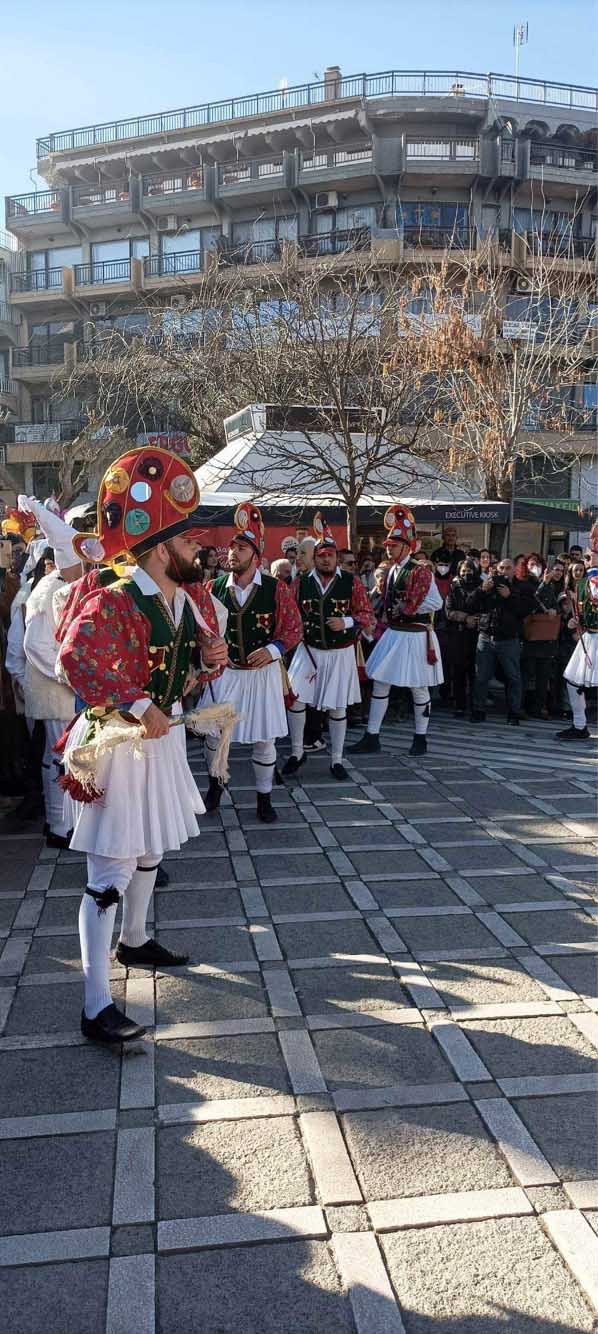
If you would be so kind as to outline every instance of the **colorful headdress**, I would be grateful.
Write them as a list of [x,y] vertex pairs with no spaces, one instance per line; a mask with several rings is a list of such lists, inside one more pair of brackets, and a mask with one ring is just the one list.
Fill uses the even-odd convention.
[[237,507],[234,517],[235,532],[232,539],[239,538],[251,544],[259,555],[263,553],[264,543],[264,535],[265,529],[260,509],[251,502],[243,502]]
[[160,448],[142,447],[128,452],[113,462],[105,474],[100,485],[97,504],[97,529],[95,533],[78,533],[72,542],[79,556],[90,562],[111,564],[143,555],[159,542],[183,533],[201,534],[198,517],[194,512],[199,504],[200,494],[195,476],[188,464],[174,453]]
[[332,532],[326,520],[319,511],[317,512],[313,521],[313,530],[317,540],[316,549],[324,547],[325,548],[337,549],[337,544]]
[[19,536],[28,546],[38,530],[35,517],[30,511],[10,509],[1,524],[2,536],[7,537],[11,534]]
[[400,540],[408,543],[412,554],[417,548],[417,540],[414,515],[405,505],[395,504],[389,507],[384,516],[384,525],[387,531],[386,542]]
[[590,534],[589,546],[592,553],[598,557],[598,521],[593,524]]

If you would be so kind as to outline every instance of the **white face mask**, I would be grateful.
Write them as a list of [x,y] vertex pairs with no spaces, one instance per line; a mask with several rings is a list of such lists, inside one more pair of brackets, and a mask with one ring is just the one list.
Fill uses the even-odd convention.
[[542,570],[540,566],[535,563],[528,566],[529,570],[534,576],[539,578],[542,574]]
[[448,572],[450,567],[447,565],[437,565],[436,570],[437,574],[441,576],[445,576]]

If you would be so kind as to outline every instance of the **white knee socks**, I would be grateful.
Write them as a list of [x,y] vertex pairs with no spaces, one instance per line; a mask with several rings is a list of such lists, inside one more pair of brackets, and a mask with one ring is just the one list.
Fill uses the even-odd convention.
[[253,743],[252,757],[255,779],[256,791],[263,794],[270,793],[272,789],[276,762],[276,749],[274,740]]
[[331,765],[342,762],[344,745],[347,727],[347,714],[346,709],[339,709],[329,710],[329,732],[331,752]]
[[388,707],[391,686],[389,684],[375,680],[373,687],[368,720],[367,729],[368,733],[378,735]]
[[287,716],[290,736],[291,740],[291,749],[292,753],[297,759],[301,759],[304,749],[304,735],[306,716],[306,705],[297,700],[287,712]]
[[[103,911],[99,911],[97,900],[84,892],[79,913],[79,928],[85,991],[84,1006],[87,1017],[92,1019],[111,1002],[110,981],[110,951],[117,907],[113,902]],[[90,854],[87,859],[88,871],[88,887],[98,895],[112,887],[122,896],[136,875],[137,859],[116,859]],[[153,868],[150,873],[140,872],[139,879],[149,883],[149,894],[146,883],[133,897],[131,906],[134,930],[143,915],[143,925],[157,870],[157,859],[151,855],[140,859],[141,863],[149,861]],[[126,943],[133,944],[128,935]],[[144,943],[145,933],[139,943]]]
[[584,692],[578,694],[578,688],[567,681],[567,690],[573,717],[573,724],[577,730],[583,730],[586,726],[586,705]]
[[154,889],[159,862],[152,858],[139,858],[137,869],[134,873],[125,891],[123,902],[123,916],[119,941],[127,946],[136,948],[144,944],[148,938],[146,923],[149,904]]
[[414,686],[411,691],[413,700],[414,718],[414,730],[416,735],[425,736],[429,726],[431,707],[431,699],[428,687],[419,688]]

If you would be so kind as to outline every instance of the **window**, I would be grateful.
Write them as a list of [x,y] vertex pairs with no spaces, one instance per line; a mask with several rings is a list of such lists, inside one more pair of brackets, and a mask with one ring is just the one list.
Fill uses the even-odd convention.
[[32,463],[32,470],[33,490],[35,495],[46,497],[59,490],[59,467],[57,464],[45,463]]
[[144,237],[134,238],[131,239],[131,258],[142,259],[146,258],[150,254],[149,243],[149,237],[145,236]]
[[82,251],[81,246],[69,246],[65,247],[60,247],[48,250],[47,254],[48,268],[54,268],[71,267],[82,262]]
[[357,205],[339,209],[336,215],[336,224],[337,230],[354,230],[362,228],[370,228],[375,225],[376,219],[376,210],[375,205],[359,206]]
[[434,201],[428,202],[401,202],[399,204],[399,217],[405,228],[426,228],[441,227],[447,229],[463,230],[467,225],[468,212],[466,204],[443,203]]
[[201,250],[200,229],[193,229],[170,234],[165,234],[160,237],[161,255],[161,267],[163,273],[180,273],[188,271],[197,271],[201,266]]

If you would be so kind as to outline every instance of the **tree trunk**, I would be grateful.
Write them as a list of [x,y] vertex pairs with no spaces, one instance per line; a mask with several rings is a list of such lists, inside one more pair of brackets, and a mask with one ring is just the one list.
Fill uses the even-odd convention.
[[352,502],[347,505],[347,545],[352,551],[357,552],[357,531],[358,509],[356,502]]

